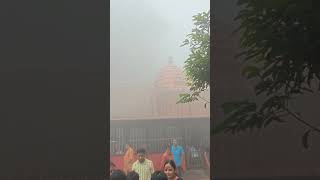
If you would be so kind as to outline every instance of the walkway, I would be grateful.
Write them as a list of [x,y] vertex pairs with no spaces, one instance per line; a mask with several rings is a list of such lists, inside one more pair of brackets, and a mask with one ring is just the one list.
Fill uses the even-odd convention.
[[188,170],[184,175],[183,179],[186,180],[210,180],[210,177],[206,174],[205,174],[204,170]]

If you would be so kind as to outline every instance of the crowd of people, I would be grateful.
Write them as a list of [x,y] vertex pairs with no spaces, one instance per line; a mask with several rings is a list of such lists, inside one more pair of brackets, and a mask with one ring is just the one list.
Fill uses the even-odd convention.
[[[138,149],[136,153],[130,144],[126,144],[126,152],[124,156],[124,169],[118,169],[114,163],[110,162],[110,179],[113,180],[182,180],[184,170],[183,169],[184,150],[183,147],[177,144],[177,140],[174,139],[171,146],[169,144],[161,158],[161,170],[155,171],[154,167],[154,163],[146,157],[146,150],[143,148]],[[137,154],[137,160],[135,159]]]

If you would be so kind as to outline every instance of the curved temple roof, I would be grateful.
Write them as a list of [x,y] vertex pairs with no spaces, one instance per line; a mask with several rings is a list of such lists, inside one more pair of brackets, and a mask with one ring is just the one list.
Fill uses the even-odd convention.
[[[193,117],[209,117],[210,111],[209,105],[206,109],[203,102],[195,102],[183,104],[177,104],[179,94],[188,92],[189,90],[186,84],[186,79],[182,69],[175,65],[170,56],[168,64],[161,69],[154,83],[150,88],[140,87],[126,87],[113,90],[111,94],[113,101],[111,104],[111,120],[130,119],[170,118]],[[203,95],[209,99],[208,92]]]

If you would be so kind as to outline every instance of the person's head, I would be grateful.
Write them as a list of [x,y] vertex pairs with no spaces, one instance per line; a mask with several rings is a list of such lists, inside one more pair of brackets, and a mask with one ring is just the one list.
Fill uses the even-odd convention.
[[176,165],[174,161],[173,160],[169,160],[165,162],[164,165],[164,173],[167,175],[168,179],[172,179],[176,177]]
[[117,170],[119,169],[115,170],[114,170],[112,174],[110,175],[110,179],[113,180],[126,180],[126,174],[121,170]]
[[140,163],[143,163],[145,160],[146,150],[143,148],[141,148],[137,150],[138,159]]
[[168,180],[167,176],[164,172],[160,171],[156,171],[152,174],[151,179],[152,180]]
[[112,162],[110,162],[110,176],[116,168],[116,165]]
[[127,180],[139,180],[139,174],[134,171],[130,171],[132,172],[129,172],[127,176]]
[[125,147],[127,149],[131,147],[131,146],[128,142]]
[[166,147],[166,152],[169,153],[171,153],[171,147],[169,146]]
[[175,139],[174,138],[172,142],[175,147],[177,146],[177,140]]

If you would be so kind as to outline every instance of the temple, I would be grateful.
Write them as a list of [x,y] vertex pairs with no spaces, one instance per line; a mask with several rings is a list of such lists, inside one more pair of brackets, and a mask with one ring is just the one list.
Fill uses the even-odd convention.
[[[205,108],[205,102],[198,101],[187,103],[177,103],[179,98],[179,94],[189,92],[189,88],[186,84],[186,77],[182,69],[175,65],[170,56],[168,63],[160,69],[153,83],[148,87],[142,86],[133,88],[125,87],[114,89],[111,97],[112,101],[111,108],[110,150],[112,160],[118,167],[122,167],[122,156],[125,150],[125,144],[130,143],[135,149],[143,147],[147,150],[148,156],[154,163],[156,169],[160,169],[160,157],[165,150],[167,145],[172,142],[173,138],[177,140],[185,149],[188,155],[187,168],[198,168],[203,166],[202,161],[192,159],[190,155],[191,151],[198,151],[203,154],[206,149],[208,153],[210,142],[210,107],[208,103]],[[201,97],[209,101],[209,91],[201,93]],[[204,167],[209,168],[208,164]]]
[[[205,101],[203,100],[187,103],[177,103],[179,98],[179,94],[188,93],[189,89],[186,84],[186,77],[183,72],[182,68],[180,68],[173,63],[172,57],[169,57],[169,61],[164,67],[160,69],[156,79],[155,78],[154,83],[146,87],[125,87],[113,89],[111,95],[111,120],[145,118],[160,118],[169,117],[173,118],[186,117],[209,117],[210,111],[210,104],[205,105]],[[203,99],[210,100],[209,90],[202,94]]]

